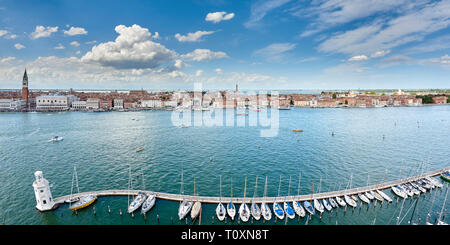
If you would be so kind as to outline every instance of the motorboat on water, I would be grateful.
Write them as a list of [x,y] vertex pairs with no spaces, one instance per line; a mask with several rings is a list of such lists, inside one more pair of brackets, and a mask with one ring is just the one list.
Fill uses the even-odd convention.
[[53,136],[55,137],[51,137],[53,138],[48,141],[50,142],[58,142],[63,140],[65,138],[58,136]]
[[221,203],[223,202],[220,202],[217,207],[216,210],[216,214],[219,220],[222,221],[225,219],[226,215],[226,210],[223,204]]
[[333,208],[337,208],[338,206],[338,205],[334,199],[333,198],[329,198],[328,201],[331,205]]
[[71,204],[69,208],[74,211],[77,210],[84,208],[90,205],[96,201],[97,199],[97,195],[93,194],[92,195],[88,195],[86,196],[80,197],[78,201],[73,204]]
[[308,201],[304,201],[303,204],[304,207],[307,212],[311,214],[309,215],[313,215],[315,214],[315,210],[311,203]]
[[284,205],[284,210],[286,214],[286,216],[290,219],[294,219],[295,217],[295,213],[291,206],[290,206],[288,202],[284,202],[283,207]]
[[357,205],[355,200],[354,200],[350,197],[346,195],[344,195],[344,199],[347,204],[353,207],[356,207]]
[[230,201],[227,205],[227,212],[231,219],[234,220],[235,214],[236,214],[236,210],[235,205],[231,202]]
[[359,199],[368,204],[370,204],[370,200],[368,199],[364,193],[359,193],[357,194],[359,198]]
[[140,151],[144,150],[144,147],[140,147],[136,149],[136,152],[140,152]]
[[397,185],[398,186],[392,186],[391,188],[394,193],[398,196],[403,198],[407,198],[408,196],[401,187]]
[[448,182],[450,182],[450,171],[445,171],[441,173],[440,177],[444,180]]
[[149,194],[146,199],[142,205],[141,212],[141,214],[145,214],[146,213],[155,205],[156,199],[156,195],[154,194]]
[[250,211],[247,204],[243,202],[240,206],[239,209],[239,215],[240,219],[244,222],[247,222],[249,219],[250,215]]
[[300,217],[304,217],[305,215],[305,211],[303,207],[301,205],[299,201],[293,201],[293,207],[296,214]]
[[180,204],[178,212],[179,220],[181,220],[185,218],[187,214],[191,211],[193,204],[193,203],[194,202],[190,201],[183,200]]
[[346,202],[340,197],[336,196],[335,198],[337,203],[341,206],[344,207],[346,206]]
[[193,205],[191,211],[191,219],[194,219],[198,217],[201,211],[201,203],[200,201],[196,201]]
[[330,204],[327,199],[322,199],[323,204],[325,208],[329,211],[333,210],[332,209],[332,206]]
[[145,193],[141,193],[141,191],[134,199],[131,203],[128,208],[128,213],[131,213],[138,209],[144,202],[146,200],[146,196]]
[[263,202],[261,205],[261,211],[262,215],[265,220],[270,220],[272,216],[272,215],[269,205],[267,203]]
[[275,215],[280,219],[284,219],[284,211],[280,204],[278,202],[274,202],[273,205],[273,210]]
[[392,200],[387,194],[380,190],[376,190],[376,191],[379,195],[383,197],[383,199],[389,201],[387,202],[392,202]]
[[314,199],[313,203],[315,208],[315,209],[321,213],[325,212],[324,211],[324,206],[318,201],[320,200]]
[[256,220],[260,220],[261,216],[261,210],[257,203],[253,202],[251,204],[251,213],[254,219]]

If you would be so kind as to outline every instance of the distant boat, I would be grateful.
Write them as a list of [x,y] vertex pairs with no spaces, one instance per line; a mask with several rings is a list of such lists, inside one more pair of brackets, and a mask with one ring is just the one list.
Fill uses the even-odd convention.
[[63,137],[55,136],[53,137],[51,137],[53,138],[48,141],[50,142],[55,142],[62,141],[64,138]]
[[148,212],[154,205],[156,201],[156,195],[154,194],[150,194],[146,199],[142,205],[141,212],[141,214],[144,214]]
[[301,129],[292,129],[293,132],[303,132],[303,130]]
[[140,147],[136,149],[136,152],[140,152],[140,151],[144,150],[144,147]]
[[279,106],[278,109],[281,110],[290,110],[291,109],[290,106]]
[[246,116],[249,114],[247,113],[238,113],[235,115],[240,116]]

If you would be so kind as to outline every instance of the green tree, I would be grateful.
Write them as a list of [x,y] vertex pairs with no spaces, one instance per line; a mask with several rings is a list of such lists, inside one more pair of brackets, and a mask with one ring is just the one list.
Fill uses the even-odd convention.
[[333,93],[332,96],[333,99],[336,99],[337,95],[336,97],[336,93]]

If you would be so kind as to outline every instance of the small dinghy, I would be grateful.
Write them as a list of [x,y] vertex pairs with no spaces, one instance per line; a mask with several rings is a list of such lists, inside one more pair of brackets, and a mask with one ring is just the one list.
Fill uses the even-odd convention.
[[370,204],[370,200],[362,193],[358,193],[358,195],[359,199],[360,199],[364,202],[368,204]]
[[138,209],[144,202],[146,200],[146,196],[145,194],[140,192],[134,199],[131,203],[128,208],[128,213],[131,213]]
[[273,210],[275,215],[280,219],[284,219],[284,211],[280,204],[278,202],[274,202],[273,205]]
[[382,191],[380,190],[376,190],[377,193],[383,197],[383,199],[387,200],[388,202],[392,202],[392,199],[386,194]]
[[141,212],[141,214],[145,214],[146,213],[155,205],[156,199],[156,195],[154,194],[149,194],[147,198],[142,205]]
[[329,198],[328,201],[331,205],[333,208],[337,208],[338,206],[338,205],[334,199],[333,198]]
[[322,199],[323,204],[325,208],[329,211],[333,210],[332,209],[332,206],[330,204],[327,199]]
[[403,190],[400,186],[392,186],[391,188],[394,193],[398,196],[403,198],[407,198],[408,196]]
[[145,149],[142,147],[140,147],[136,149],[136,152],[139,152]]
[[304,201],[303,204],[304,207],[309,214],[310,212],[310,215],[314,215],[315,213],[314,207],[313,207],[309,201]]
[[295,212],[298,216],[303,218],[305,215],[305,211],[303,207],[301,205],[299,201],[293,201],[293,207]]
[[291,206],[290,206],[288,202],[284,202],[283,207],[284,205],[284,210],[286,214],[287,217],[291,219],[294,219],[295,217],[295,213]]
[[336,196],[338,197],[335,197],[336,201],[340,206],[345,207],[346,206],[346,202],[340,197]]
[[272,216],[272,215],[269,205],[266,203],[262,203],[261,206],[261,211],[262,215],[265,220],[270,220]]
[[64,138],[63,137],[55,136],[53,137],[51,137],[53,138],[48,141],[50,142],[55,142],[62,141]]
[[88,195],[86,196],[80,197],[78,201],[71,205],[70,204],[70,209],[74,211],[77,210],[84,208],[90,205],[96,201],[97,199],[97,195]]

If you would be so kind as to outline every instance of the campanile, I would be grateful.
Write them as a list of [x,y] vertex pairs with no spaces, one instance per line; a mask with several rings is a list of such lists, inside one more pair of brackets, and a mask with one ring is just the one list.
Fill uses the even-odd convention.
[[26,108],[28,108],[29,104],[29,97],[28,82],[28,78],[26,70],[26,68],[23,76],[22,87],[22,99],[25,100],[26,104]]

